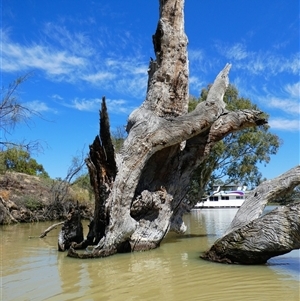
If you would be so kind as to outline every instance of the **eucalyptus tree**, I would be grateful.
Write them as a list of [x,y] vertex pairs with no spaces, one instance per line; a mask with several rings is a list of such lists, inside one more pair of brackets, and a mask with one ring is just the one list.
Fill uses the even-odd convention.
[[[193,199],[195,201],[204,196],[205,192],[211,190],[216,181],[222,179],[224,183],[239,183],[247,186],[253,188],[259,185],[263,179],[258,164],[267,164],[270,160],[270,156],[276,154],[282,142],[277,135],[273,134],[269,131],[270,127],[267,123],[256,127],[250,127],[234,132],[230,133],[214,145],[209,154],[199,165],[192,176],[191,187],[189,193],[189,200]],[[226,91],[223,99],[226,104],[227,111],[244,110],[260,110],[255,104],[245,97],[240,97],[237,88],[230,84]],[[191,98],[189,104],[189,110],[191,111],[200,103],[206,101],[209,90],[211,86],[202,90],[199,99]],[[267,120],[268,116],[264,114]]]
[[17,147],[13,147],[0,152],[0,172],[3,173],[7,171],[10,171],[24,173],[30,175],[35,175],[44,177],[49,178],[48,174],[45,170],[42,164],[39,164],[36,160],[32,158],[29,152],[21,148]]

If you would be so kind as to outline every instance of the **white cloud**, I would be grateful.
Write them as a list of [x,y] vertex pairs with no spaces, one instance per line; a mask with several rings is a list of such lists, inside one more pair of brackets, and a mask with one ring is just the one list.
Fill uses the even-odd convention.
[[266,100],[266,104],[267,102],[268,106],[274,109],[277,109],[290,114],[295,114],[299,115],[300,113],[300,111],[299,102],[297,102],[292,99],[281,98],[275,97],[267,97]]
[[92,112],[99,110],[100,106],[101,100],[100,98],[90,99],[81,99],[75,98],[72,102],[72,104],[67,106],[71,107],[80,111],[94,111]]
[[146,95],[147,81],[147,76],[145,75],[138,75],[140,76],[131,77],[131,79],[126,78],[126,76],[119,78],[112,83],[113,89],[114,87],[117,91],[121,91],[125,94],[134,96],[134,97],[142,100],[144,99]]
[[24,113],[24,116],[29,119],[33,118],[35,116],[45,119],[44,116],[45,116],[44,113],[48,112],[56,114],[58,112],[53,108],[49,107],[45,102],[37,100],[35,100],[31,101],[25,102],[21,104],[24,108],[26,108],[23,113]]
[[147,77],[148,61],[137,53],[131,53],[126,56],[119,55],[112,53],[104,53],[103,56],[95,52],[91,44],[89,37],[82,33],[72,33],[63,27],[53,25],[48,23],[45,30],[50,39],[50,43],[45,39],[33,44],[23,45],[13,42],[4,31],[2,38],[2,72],[10,73],[24,71],[30,71],[34,70],[43,72],[49,80],[54,81],[74,83],[88,83],[106,89],[112,89],[116,92],[139,98],[144,98],[147,85]]
[[198,49],[199,50],[192,49],[190,50],[188,50],[188,54],[190,62],[191,61],[193,61],[193,63],[202,63],[202,60],[203,62],[205,56],[204,55],[203,51]]
[[300,64],[299,60],[300,52],[294,53],[288,56],[284,56],[278,53],[270,51],[251,51],[247,50],[246,45],[241,43],[237,43],[230,45],[223,43],[215,43],[215,47],[220,54],[233,63],[234,68],[244,70],[251,74],[258,75],[262,75],[266,77],[273,76],[282,73],[299,74],[300,70]]
[[[231,46],[225,46],[217,45],[217,47],[219,50],[219,51],[223,52],[223,55],[230,60],[238,60],[238,61],[246,58],[250,55],[246,50],[245,44],[237,43]],[[222,51],[221,49],[222,47]]]
[[104,72],[99,72],[92,74],[83,74],[81,78],[84,80],[93,84],[96,85],[100,84],[102,82],[106,82],[107,80],[111,80],[115,78],[116,76],[117,75],[110,72],[108,72],[102,71]]
[[290,83],[285,85],[281,91],[272,91],[264,89],[265,96],[261,96],[257,97],[261,103],[270,108],[276,110],[292,115],[296,115],[300,116],[300,102],[299,91],[300,83],[299,82],[292,84]]
[[208,57],[204,52],[203,50],[197,49],[188,49],[188,54],[190,73],[190,78],[196,76],[194,73],[199,74],[206,74],[212,70],[215,70],[216,66],[220,65],[220,59],[212,56]]
[[251,102],[257,104],[259,108],[270,116],[269,123],[272,129],[278,129],[284,131],[300,131],[299,123],[300,121],[300,101],[299,94],[300,82],[284,84],[283,88],[276,84],[272,86],[266,83],[263,88],[256,83],[249,83],[248,78],[241,77],[237,77],[233,82],[238,89],[239,93],[242,97],[249,98]]
[[61,96],[57,94],[54,94],[50,97],[56,100],[63,100],[63,96],[62,98]]
[[106,101],[109,113],[120,114],[124,114],[129,115],[136,107],[131,106],[126,100],[122,99],[115,100],[113,99],[107,99]]
[[23,105],[26,107],[30,110],[32,110],[39,113],[50,111],[53,111],[46,103],[41,101],[35,100],[33,101],[27,102]]
[[45,45],[40,45],[34,44],[27,46],[12,42],[8,38],[5,33],[3,33],[2,46],[2,72],[16,72],[38,69],[44,71],[47,75],[52,77],[58,75],[68,75],[78,68],[82,68],[86,63],[84,58],[73,55],[64,50],[62,51],[56,49],[50,48]]
[[294,98],[298,98],[300,101],[300,82],[296,82],[298,83],[291,84],[287,84],[285,87],[286,92],[290,94],[290,96]]
[[68,49],[72,53],[80,56],[87,57],[94,55],[96,52],[89,37],[86,33],[82,32],[77,32],[71,33],[65,26],[61,26],[50,22],[44,26],[44,32],[51,40],[56,42],[63,49]]
[[132,96],[140,99],[144,97],[146,92],[147,84],[147,70],[148,66],[143,62],[142,58],[136,57],[133,58],[129,57],[119,57],[118,59],[109,57],[102,62],[101,70],[96,73],[87,74],[82,77],[82,79],[106,89],[112,89],[116,92]]
[[274,88],[272,92],[266,88],[262,90],[258,90],[257,87],[246,88],[249,98],[259,102],[259,107],[263,107],[263,111],[266,111],[270,116],[269,122],[268,122],[272,129],[284,131],[300,131],[300,111],[299,86],[299,82],[294,84],[289,84],[285,85],[282,89],[278,89]]
[[[100,109],[102,99],[98,98],[90,99],[80,99],[76,98],[73,100],[71,105],[67,104],[65,104],[65,106],[82,111],[94,112]],[[126,100],[122,99],[106,99],[106,103],[108,110],[110,114],[125,114],[127,115],[131,113],[135,108],[136,107],[131,106]]]
[[245,70],[250,74],[257,75],[261,75],[267,78],[271,76],[275,76],[281,73],[297,74],[300,70],[298,54],[292,55],[289,57],[285,57],[281,55],[277,55],[270,52],[257,52],[247,56],[247,59],[238,61],[239,62],[233,62],[235,68]]
[[299,119],[293,119],[275,118],[271,118],[268,123],[269,123],[271,129],[275,130],[294,131],[298,131],[300,130],[300,126]]
[[198,77],[196,76],[191,76],[189,79],[189,85],[191,94],[197,97],[199,96],[202,89],[207,86],[207,82],[205,82]]

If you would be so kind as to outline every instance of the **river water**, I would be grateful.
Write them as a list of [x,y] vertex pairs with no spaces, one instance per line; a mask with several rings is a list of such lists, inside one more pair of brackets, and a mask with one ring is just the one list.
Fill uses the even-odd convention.
[[237,300],[248,301],[266,301],[271,300],[300,301],[300,255],[299,250],[293,251],[288,254],[270,259],[267,265],[255,266],[227,265],[208,262],[200,259],[199,255],[210,247],[217,238],[221,236],[233,218],[237,209],[206,209],[194,210],[184,217],[188,229],[185,235],[168,234],[158,249],[146,252],[122,254],[118,254],[107,258],[80,260],[66,257],[66,253],[57,252],[57,237],[59,229],[53,230],[43,239],[35,238],[52,223],[19,224],[1,227],[1,296],[3,301],[48,300],[54,301],[75,300],[89,301],[94,300],[128,301],[153,300],[174,301],[189,300],[232,301]]

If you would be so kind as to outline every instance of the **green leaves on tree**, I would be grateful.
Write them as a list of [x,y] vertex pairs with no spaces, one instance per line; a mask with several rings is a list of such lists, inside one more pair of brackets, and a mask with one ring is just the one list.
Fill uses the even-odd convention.
[[[270,162],[271,156],[276,154],[281,144],[279,137],[274,134],[270,133],[268,124],[263,126],[247,128],[243,130],[229,134],[223,140],[218,142],[213,148],[210,154],[201,164],[194,173],[191,185],[190,198],[197,200],[205,195],[205,191],[211,191],[216,181],[221,180],[227,183],[232,183],[236,182],[243,185],[247,185],[249,189],[256,186],[262,181],[262,175],[257,164],[266,164]],[[252,103],[249,99],[240,97],[238,91],[233,85],[230,84],[224,96],[227,111],[232,111],[250,109],[259,110],[256,104]],[[199,102],[205,101],[209,90],[209,85],[208,88],[202,90],[200,98],[190,97],[189,110],[192,111]]]
[[48,178],[50,177],[42,165],[37,163],[36,159],[31,158],[30,153],[20,148],[9,148],[6,150],[0,152],[0,167],[1,171],[11,171],[23,173],[30,175],[42,176]]

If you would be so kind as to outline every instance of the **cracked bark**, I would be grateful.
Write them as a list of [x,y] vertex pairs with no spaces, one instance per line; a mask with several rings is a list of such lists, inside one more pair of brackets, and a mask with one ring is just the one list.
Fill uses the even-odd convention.
[[267,203],[288,192],[300,184],[300,166],[296,166],[278,177],[264,182],[252,191],[238,211],[225,235],[216,241],[210,249],[204,253],[201,257],[208,260],[223,263],[258,264],[262,264],[272,257],[284,254],[296,249],[300,249],[300,202],[286,206],[281,206],[265,215],[261,215]]
[[[193,112],[187,114],[188,100],[188,72],[187,38],[184,31],[184,0],[160,0],[159,20],[153,41],[156,59],[150,61],[148,73],[148,86],[146,98],[141,106],[130,114],[127,125],[128,136],[120,153],[115,155],[110,142],[108,115],[101,113],[100,120],[100,139],[96,138],[98,147],[91,147],[90,158],[97,158],[87,162],[92,183],[96,194],[95,221],[99,227],[94,227],[97,244],[91,252],[82,254],[76,252],[74,246],[69,249],[68,256],[80,258],[91,258],[108,256],[118,252],[149,250],[157,247],[169,230],[184,232],[186,228],[181,218],[184,211],[183,201],[188,189],[190,176],[199,163],[208,155],[213,145],[231,132],[247,127],[260,125],[266,122],[259,111],[245,111],[227,112],[223,97],[229,82],[228,76],[231,65],[227,64],[217,77],[210,90],[206,101],[199,104]],[[101,135],[102,127],[105,128],[105,140]]]

